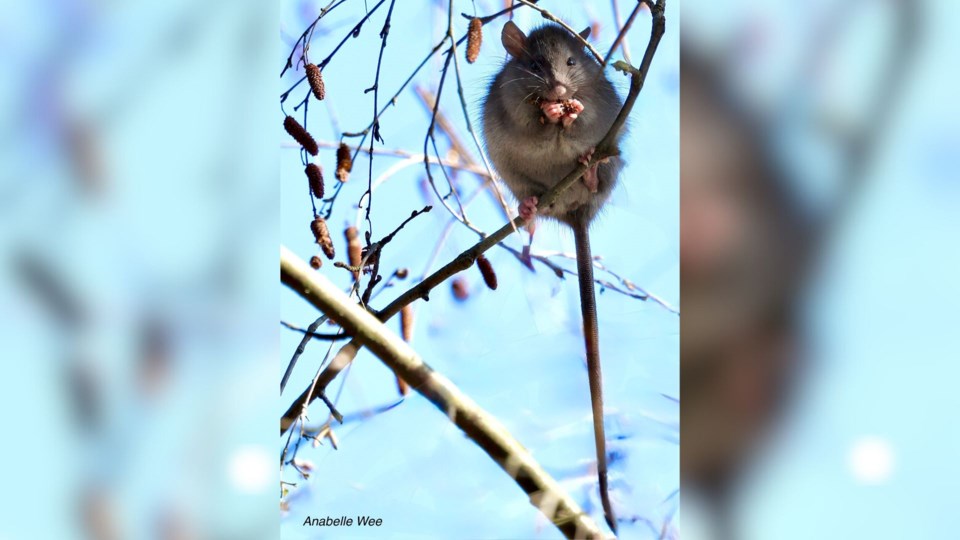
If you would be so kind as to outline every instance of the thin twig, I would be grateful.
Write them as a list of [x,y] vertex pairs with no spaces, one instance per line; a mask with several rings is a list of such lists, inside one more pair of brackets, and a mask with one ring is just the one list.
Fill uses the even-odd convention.
[[[359,32],[363,25],[372,15],[386,0],[380,0],[342,39],[330,54],[326,57],[317,65],[322,71],[346,42],[346,41]],[[285,92],[281,96],[281,103],[285,102],[289,94],[307,78],[305,74]],[[308,90],[307,94],[308,98],[310,94]]]

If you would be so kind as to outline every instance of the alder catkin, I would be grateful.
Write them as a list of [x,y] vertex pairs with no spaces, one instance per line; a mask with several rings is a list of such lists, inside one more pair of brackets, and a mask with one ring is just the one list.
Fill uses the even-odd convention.
[[465,301],[469,296],[469,290],[468,286],[466,282],[463,278],[457,277],[452,280],[451,286],[454,297],[457,301]]
[[344,183],[348,180],[352,167],[352,159],[349,148],[345,143],[341,143],[337,151],[337,163],[336,176],[339,181]]
[[315,237],[316,242],[321,248],[326,257],[331,260],[334,258],[335,254],[334,246],[330,237],[327,225],[324,219],[320,217],[316,217],[311,223],[311,229]]
[[469,24],[468,37],[466,56],[467,63],[474,63],[478,58],[482,41],[482,24],[479,18],[472,18]]
[[[348,253],[348,264],[352,267],[359,267],[362,260],[362,249],[359,237],[358,229],[354,226],[348,226],[344,233],[347,241]],[[353,272],[354,280],[359,279],[359,270]]]
[[309,262],[311,267],[314,269],[320,269],[322,266],[322,259],[315,255],[313,256],[312,256]]
[[311,63],[306,65],[305,68],[307,79],[312,90],[317,100],[323,100],[325,97],[325,87],[321,71],[317,65]]
[[413,334],[414,312],[411,304],[406,304],[401,310],[401,334],[404,341],[408,343],[412,341]]
[[[414,311],[412,305],[408,304],[402,308],[400,313],[401,327],[401,335],[403,340],[408,343],[412,342],[414,326]],[[406,396],[409,392],[409,386],[399,375],[395,373],[398,391],[402,396]]]
[[322,199],[324,195],[324,183],[322,174],[322,170],[318,165],[311,163],[306,166],[305,173],[309,180],[309,186],[315,198]]
[[492,290],[496,290],[498,285],[497,278],[491,263],[485,256],[481,254],[476,261],[478,267],[488,288]]
[[312,155],[316,156],[319,149],[315,139],[307,132],[305,128],[301,125],[291,116],[286,116],[284,122],[284,128],[306,151]]

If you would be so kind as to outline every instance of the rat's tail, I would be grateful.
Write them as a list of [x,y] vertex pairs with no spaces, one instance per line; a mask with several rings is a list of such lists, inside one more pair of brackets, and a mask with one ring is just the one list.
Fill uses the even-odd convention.
[[599,338],[594,287],[593,262],[590,244],[587,219],[579,219],[571,226],[574,232],[585,343],[594,428],[600,496],[606,520],[613,532],[617,532],[616,520],[609,498],[607,476],[607,464],[605,443],[601,364],[599,350]]

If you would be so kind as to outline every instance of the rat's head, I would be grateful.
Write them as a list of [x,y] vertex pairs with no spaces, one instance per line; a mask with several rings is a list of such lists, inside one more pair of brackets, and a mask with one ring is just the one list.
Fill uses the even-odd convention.
[[[507,77],[502,89],[509,100],[536,102],[555,101],[582,97],[583,92],[600,72],[600,66],[593,57],[586,53],[583,43],[559,25],[546,25],[534,31],[527,37],[514,22],[506,22],[501,37],[502,43],[511,58],[504,69]],[[579,33],[585,40],[590,34],[590,27]]]

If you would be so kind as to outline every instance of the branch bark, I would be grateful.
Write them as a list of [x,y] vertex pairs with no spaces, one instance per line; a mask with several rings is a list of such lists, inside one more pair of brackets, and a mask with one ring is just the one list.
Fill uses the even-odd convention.
[[366,347],[453,421],[464,433],[487,453],[527,494],[531,503],[558,527],[567,538],[605,538],[604,534],[594,521],[567,495],[556,481],[546,473],[527,451],[496,418],[489,414],[445,377],[428,366],[410,346],[388,329],[373,315],[359,306],[324,276],[312,270],[307,263],[281,245],[281,280],[313,305],[336,321],[347,332],[353,335],[357,345]]

